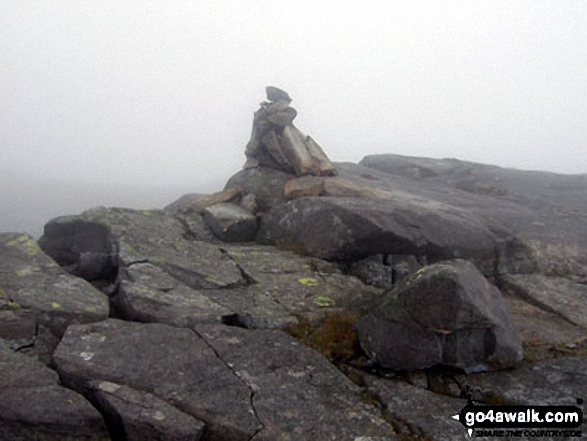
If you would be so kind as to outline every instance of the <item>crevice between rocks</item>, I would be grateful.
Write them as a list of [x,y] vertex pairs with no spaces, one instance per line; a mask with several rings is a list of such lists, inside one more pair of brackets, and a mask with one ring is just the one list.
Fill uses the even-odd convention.
[[249,402],[250,400],[250,406],[254,416],[257,421],[259,426],[254,432],[248,439],[248,441],[251,441],[265,429],[265,426],[259,416],[254,402],[255,398],[255,392],[254,388],[245,381],[226,360],[223,359],[223,358],[214,346],[201,335],[196,329],[192,328],[186,328],[191,330],[197,337],[201,339],[204,343],[214,354],[223,365],[237,378],[239,382],[246,386],[250,393]]

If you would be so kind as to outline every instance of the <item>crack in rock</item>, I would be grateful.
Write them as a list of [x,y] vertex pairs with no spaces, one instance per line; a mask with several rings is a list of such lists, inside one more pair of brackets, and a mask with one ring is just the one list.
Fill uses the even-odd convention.
[[254,401],[255,398],[256,386],[246,380],[242,374],[235,370],[233,366],[222,358],[222,357],[215,347],[194,328],[189,328],[194,334],[202,340],[207,347],[211,350],[221,363],[225,365],[228,370],[244,385],[245,385],[250,392],[250,399],[249,399],[252,412],[259,425],[259,426],[247,440],[251,441],[265,429],[265,425],[261,420],[256,409]]

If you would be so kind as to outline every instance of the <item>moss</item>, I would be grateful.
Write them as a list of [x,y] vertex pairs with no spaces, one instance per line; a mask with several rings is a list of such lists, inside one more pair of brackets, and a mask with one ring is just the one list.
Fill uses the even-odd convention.
[[301,284],[305,286],[312,287],[319,285],[317,279],[307,277],[309,278],[299,278],[298,281]]
[[289,334],[321,352],[327,358],[336,364],[346,362],[359,356],[360,352],[360,348],[358,338],[355,327],[358,317],[355,313],[346,311],[329,317],[319,324],[314,326],[305,318],[299,318],[298,324],[286,329]]
[[6,305],[6,307],[10,310],[17,311],[21,309],[21,305],[15,301],[9,300]]

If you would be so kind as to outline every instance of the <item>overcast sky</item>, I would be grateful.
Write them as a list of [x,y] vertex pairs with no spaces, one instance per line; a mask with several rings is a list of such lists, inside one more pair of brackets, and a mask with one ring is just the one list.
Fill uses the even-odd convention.
[[386,153],[435,157],[450,157],[525,169],[537,169],[568,173],[587,173],[587,0],[396,1],[214,1],[1,0],[0,5],[0,171],[22,177],[146,185],[176,185],[197,186],[208,181],[223,182],[241,167],[254,113],[268,84],[288,90],[298,111],[296,126],[319,142],[333,161],[357,161],[367,154]]

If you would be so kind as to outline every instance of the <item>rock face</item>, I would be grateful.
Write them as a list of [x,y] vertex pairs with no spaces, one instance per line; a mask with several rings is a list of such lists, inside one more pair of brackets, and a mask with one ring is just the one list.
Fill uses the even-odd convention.
[[228,203],[220,203],[207,208],[204,212],[204,218],[215,234],[222,240],[228,242],[245,242],[254,240],[257,232],[257,218],[250,212],[236,204]]
[[108,314],[108,298],[85,281],[70,275],[40,249],[36,242],[29,235],[8,233],[0,235],[0,308],[17,311],[26,310],[33,312],[36,323],[49,329],[55,336],[60,337],[69,324],[93,322],[105,319]]
[[[170,404],[158,404],[160,411],[171,406],[206,423],[206,440],[273,440],[278,439],[317,440],[355,439],[362,436],[379,436],[394,440],[392,428],[369,406],[362,401],[358,388],[316,352],[306,347],[281,331],[247,330],[219,325],[202,325],[191,329],[155,324],[146,325],[109,320],[99,324],[70,327],[54,355],[54,362],[64,383],[80,392],[96,391],[95,381],[106,382],[106,389],[124,392],[107,384],[111,383],[151,394],[159,401]],[[123,394],[132,401],[136,393],[130,391]],[[97,389],[102,396],[104,387]]]
[[263,102],[260,109],[255,113],[251,138],[246,148],[247,161],[245,168],[260,166],[277,169],[300,176],[305,175],[336,175],[336,168],[330,161],[320,146],[310,137],[303,134],[292,124],[297,114],[296,110],[289,106],[291,100],[286,92],[271,86],[266,89],[268,102]]
[[520,338],[510,319],[506,305],[499,290],[488,282],[472,263],[460,259],[427,266],[420,270],[403,284],[387,293],[376,313],[364,317],[357,325],[361,344],[367,354],[375,361],[385,367],[399,369],[420,369],[440,364],[472,371],[510,367],[519,363],[522,359],[523,352]]
[[84,439],[103,440],[110,440],[102,415],[87,401],[79,394],[63,387],[59,383],[57,373],[29,357],[16,353],[0,344],[0,438],[4,440],[28,440],[37,439],[58,441],[63,440],[80,440]]

